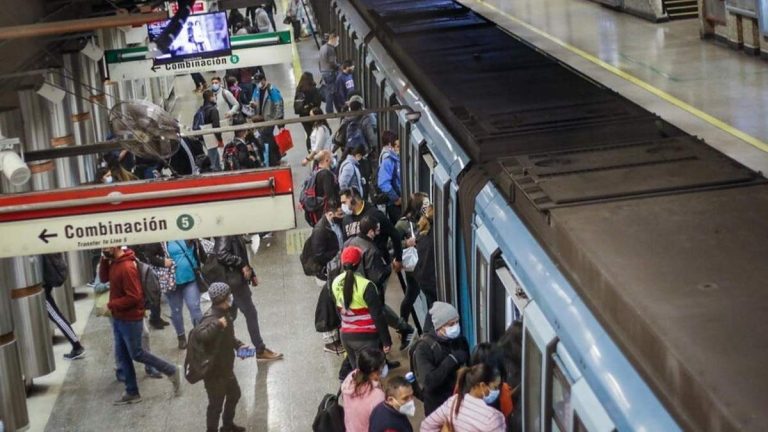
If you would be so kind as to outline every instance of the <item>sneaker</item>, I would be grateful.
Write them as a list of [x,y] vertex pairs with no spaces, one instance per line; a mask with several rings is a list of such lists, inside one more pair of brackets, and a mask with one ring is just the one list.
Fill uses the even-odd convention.
[[156,379],[162,379],[164,375],[152,367],[151,369],[145,369],[145,372],[148,377]]
[[340,343],[330,343],[324,345],[324,351],[326,352],[333,353],[339,355],[344,353],[345,351],[343,347]]
[[68,360],[72,360],[79,359],[83,358],[85,355],[85,349],[81,346],[77,348],[73,348],[70,353],[64,354],[63,357]]
[[176,369],[174,373],[168,376],[168,377],[172,384],[174,392],[174,396],[179,396],[181,393],[181,374],[182,368],[180,365],[176,365]]
[[161,319],[160,319],[156,321],[150,320],[149,323],[150,327],[151,327],[156,330],[163,330],[168,324],[167,322]]
[[119,406],[120,405],[125,405],[138,403],[142,401],[142,397],[138,394],[134,395],[130,395],[124,392],[120,399],[114,401],[113,405]]
[[407,330],[402,332],[397,332],[400,333],[401,340],[400,351],[402,351],[408,348],[414,340],[415,330],[412,326],[409,326]]
[[182,335],[177,336],[178,342],[178,349],[181,350],[185,350],[187,346],[187,344],[185,335],[182,334]]
[[275,352],[267,348],[264,349],[264,350],[256,354],[256,359],[259,361],[265,361],[278,360],[283,358],[283,354]]
[[247,428],[240,426],[239,426],[233,423],[233,424],[227,426],[223,426],[220,428],[220,432],[245,432]]

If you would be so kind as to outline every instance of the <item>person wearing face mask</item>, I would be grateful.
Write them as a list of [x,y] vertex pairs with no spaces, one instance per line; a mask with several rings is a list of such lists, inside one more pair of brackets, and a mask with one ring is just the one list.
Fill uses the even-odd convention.
[[339,168],[339,186],[341,190],[348,189],[355,189],[361,197],[365,197],[365,180],[360,169],[360,162],[363,158],[365,154],[365,150],[359,147],[352,150],[341,164]]
[[[194,116],[192,130],[201,130],[205,125],[209,125],[213,128],[217,128],[221,127],[221,120],[214,92],[210,88],[202,92],[202,97],[203,105],[199,107]],[[218,149],[224,147],[224,143],[222,134],[217,132],[213,134],[213,140],[209,135],[205,136],[204,141],[206,146],[208,158],[210,162],[210,166],[213,171],[221,171],[221,157]]]
[[338,74],[334,85],[334,99],[335,109],[340,112],[345,105],[351,94],[356,91],[356,88],[353,74],[354,70],[354,63],[350,60],[344,60],[341,65],[341,73]]
[[[416,247],[419,258],[413,272],[413,276],[420,290],[425,295],[427,303],[427,308],[431,308],[437,297],[437,289],[435,259],[434,248],[434,236],[432,228],[434,213],[434,207],[430,204],[423,210],[423,214],[419,219],[417,226]],[[430,323],[428,321],[425,325],[425,331]]]
[[210,88],[214,95],[220,116],[226,118],[230,118],[239,112],[240,112],[240,104],[236,96],[227,87],[222,85],[221,78],[217,77],[211,78],[211,84]]
[[368,432],[413,432],[409,418],[415,415],[416,408],[413,390],[411,385],[404,377],[396,376],[389,379],[386,385],[385,396],[385,401],[376,406],[371,414]]
[[[278,120],[284,118],[284,101],[280,91],[266,80],[266,76],[258,72],[254,77],[254,82],[256,82],[251,99],[250,105],[253,109],[255,115],[251,120],[255,122],[260,122]],[[279,166],[281,157],[282,157],[274,139],[274,126],[260,128],[259,132],[262,142],[266,149],[263,159],[268,166]],[[283,128],[286,126],[278,126],[278,128]]]
[[[403,249],[411,247],[416,247],[417,243],[416,239],[418,234],[419,220],[427,211],[430,206],[430,200],[426,193],[418,192],[413,194],[409,197],[405,215],[396,222],[395,227],[401,236]],[[414,271],[405,271],[406,288],[406,292],[400,307],[400,317],[407,322],[412,311],[414,303],[418,297],[420,292],[419,285],[414,275]],[[406,348],[401,346],[401,350]]]
[[424,333],[413,347],[412,366],[421,389],[424,403],[425,415],[429,415],[451,396],[458,371],[469,360],[469,349],[467,340],[461,334],[458,311],[451,305],[440,301],[434,303],[429,311],[434,328]]
[[447,424],[453,432],[505,432],[506,428],[504,417],[502,413],[490,405],[496,402],[499,396],[501,381],[500,370],[484,363],[469,367],[461,368],[457,379],[458,393],[447,400],[436,410],[427,416],[421,425],[420,432],[441,432]]
[[339,67],[337,60],[336,48],[339,44],[339,38],[335,31],[333,30],[329,32],[327,42],[320,48],[319,57],[319,69],[322,76],[322,84],[321,88],[325,103],[326,103],[325,110],[329,114],[334,112],[334,104],[335,86],[337,71]]
[[341,394],[343,398],[345,427],[347,431],[363,432],[368,431],[371,414],[374,408],[385,400],[385,395],[381,387],[381,381],[388,373],[383,352],[376,347],[370,347],[359,350],[357,358],[356,368],[346,377],[341,386]]
[[323,150],[316,155],[317,167],[310,176],[314,176],[315,194],[319,200],[316,205],[318,207],[314,209],[305,208],[305,218],[312,227],[321,220],[324,213],[329,209],[328,204],[331,199],[339,204],[339,192],[337,180],[335,175],[331,170],[332,156],[329,151]]
[[386,207],[386,212],[391,222],[396,223],[402,212],[401,203],[401,185],[400,162],[400,142],[396,134],[390,131],[385,131],[382,135],[382,142],[384,145],[379,157],[379,167],[376,181],[378,189],[384,197],[382,201],[376,200],[377,203],[385,203]]
[[[206,426],[208,432],[243,432],[247,429],[234,423],[235,410],[241,395],[240,388],[233,370],[234,364],[235,352],[251,348],[235,337],[234,326],[230,313],[233,302],[233,297],[229,286],[221,282],[215,282],[210,285],[209,290],[212,306],[203,316],[202,320],[194,330],[197,342],[203,349],[209,362],[206,373],[203,379],[208,399],[208,405],[206,415]],[[220,417],[224,426],[219,430],[219,423]]]

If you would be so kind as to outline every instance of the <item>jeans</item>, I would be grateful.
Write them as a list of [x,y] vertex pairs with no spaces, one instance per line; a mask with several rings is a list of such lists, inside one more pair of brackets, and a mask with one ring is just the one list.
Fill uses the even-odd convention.
[[[150,336],[148,327],[145,320],[142,320],[142,330],[141,341],[142,349],[147,352],[151,352],[150,343]],[[114,344],[114,350],[115,368],[117,380],[121,382],[125,382],[125,374],[118,359],[117,348],[117,344]],[[145,365],[145,372],[151,375],[158,371],[150,365]],[[110,322],[114,324],[113,318],[110,318]]]
[[326,104],[325,113],[329,114],[334,112],[334,106],[333,102],[334,96],[334,90],[336,75],[335,71],[326,72],[321,72],[321,73],[324,84],[324,90],[323,94],[324,100]]
[[259,352],[263,351],[266,347],[260,334],[260,330],[258,320],[258,314],[249,289],[246,284],[245,288],[233,288],[232,292],[234,300],[234,307],[241,312],[245,318],[248,331],[253,345],[258,353]]
[[113,321],[113,331],[115,347],[118,363],[125,377],[126,393],[130,395],[138,395],[139,393],[133,361],[137,361],[146,365],[154,368],[166,375],[171,376],[176,372],[176,366],[162,359],[143,349],[142,344],[142,332],[143,320],[131,321],[123,320],[114,318]]
[[218,149],[219,148],[216,147],[207,149],[207,154],[211,162],[211,169],[214,171],[221,171],[221,160]]
[[208,399],[208,404],[206,418],[206,426],[208,432],[218,432],[219,421],[219,417],[221,417],[224,428],[232,426],[235,414],[236,406],[241,396],[241,391],[235,376],[231,375],[226,377],[219,377],[205,378],[204,383]]
[[274,18],[274,13],[271,7],[268,6],[266,9],[267,14],[272,27],[272,31],[276,33],[277,29],[276,24]]
[[197,325],[202,319],[202,314],[200,304],[200,294],[196,280],[182,285],[178,285],[175,290],[166,292],[166,296],[171,310],[171,320],[178,337],[185,335],[183,309],[184,302],[189,311],[192,321],[193,327]]

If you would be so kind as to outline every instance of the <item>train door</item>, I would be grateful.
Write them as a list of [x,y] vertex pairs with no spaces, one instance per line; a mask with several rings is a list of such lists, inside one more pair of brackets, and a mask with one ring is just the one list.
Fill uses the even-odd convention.
[[527,432],[547,432],[551,429],[545,420],[552,395],[550,385],[552,363],[550,359],[553,352],[556,340],[556,333],[536,303],[531,301],[524,310],[523,365],[523,394],[523,429]]
[[[471,271],[472,279],[470,283],[471,291],[471,308],[474,327],[474,340],[469,344],[491,341],[490,322],[491,305],[490,298],[491,276],[492,272],[491,265],[499,255],[499,247],[489,230],[484,225],[475,225]],[[471,336],[466,334],[468,338]]]
[[432,195],[434,203],[434,235],[437,281],[437,292],[439,300],[456,305],[458,300],[456,280],[457,274],[456,260],[457,244],[456,208],[457,190],[444,167],[438,164],[433,172]]
[[502,336],[513,322],[518,321],[522,321],[522,311],[528,303],[528,298],[517,279],[509,269],[508,265],[504,259],[503,255],[499,255],[495,260],[493,266],[493,270],[491,274],[491,284],[489,290],[490,317],[489,328],[491,341],[496,341]]
[[546,413],[547,417],[545,423],[551,432],[612,432],[616,430],[612,421],[581,374],[578,367],[562,343],[558,343],[557,347],[551,358],[551,373],[550,386],[551,401]]

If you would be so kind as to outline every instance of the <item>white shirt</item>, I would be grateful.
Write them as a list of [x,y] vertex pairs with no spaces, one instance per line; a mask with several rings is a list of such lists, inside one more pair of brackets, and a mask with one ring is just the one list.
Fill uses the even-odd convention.
[[314,127],[310,135],[311,151],[315,153],[315,154],[323,150],[332,151],[333,146],[331,133],[328,127],[322,125],[318,127]]

